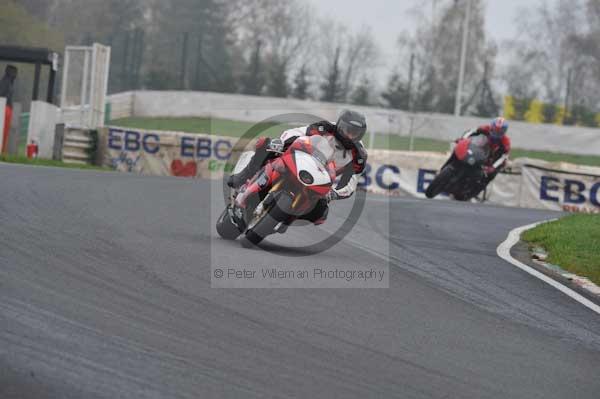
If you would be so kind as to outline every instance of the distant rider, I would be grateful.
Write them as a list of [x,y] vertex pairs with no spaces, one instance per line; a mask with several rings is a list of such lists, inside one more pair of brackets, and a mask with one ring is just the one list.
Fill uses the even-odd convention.
[[245,169],[238,173],[229,177],[227,184],[233,188],[241,188],[240,195],[236,200],[237,205],[245,208],[245,202],[249,195],[261,190],[260,181],[263,179],[257,179],[248,187],[247,183],[265,165],[267,161],[278,156],[290,146],[298,137],[318,135],[335,137],[335,149],[334,158],[337,176],[341,176],[338,185],[332,189],[327,199],[319,201],[311,213],[302,218],[317,224],[323,223],[327,217],[329,201],[348,198],[353,194],[357,187],[359,176],[363,173],[367,159],[367,152],[361,141],[366,132],[366,119],[364,115],[355,111],[345,110],[340,115],[336,123],[325,121],[316,122],[306,127],[296,128],[284,131],[279,140],[262,137],[258,139],[255,148],[255,154]]
[[511,141],[507,134],[508,128],[508,124],[504,117],[496,117],[490,124],[481,126],[476,129],[468,131],[461,138],[467,138],[479,135],[483,135],[487,137],[491,149],[490,156],[484,166],[483,170],[486,176],[482,189],[494,179],[499,171],[505,166],[508,159],[511,148]]

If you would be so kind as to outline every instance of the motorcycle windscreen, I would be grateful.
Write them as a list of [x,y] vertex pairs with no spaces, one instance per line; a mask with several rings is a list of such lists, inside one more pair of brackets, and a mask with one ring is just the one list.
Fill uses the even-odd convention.
[[310,136],[309,139],[312,150],[313,156],[319,160],[324,166],[333,159],[335,151],[335,146],[334,142],[335,138],[332,136],[323,137],[325,136],[316,135],[314,136]]
[[250,162],[254,154],[254,151],[244,151],[240,156],[236,164],[232,173],[237,174],[241,172]]
[[483,136],[474,136],[470,142],[468,152],[468,156],[469,164],[476,164],[485,162],[489,156],[489,145],[487,137]]

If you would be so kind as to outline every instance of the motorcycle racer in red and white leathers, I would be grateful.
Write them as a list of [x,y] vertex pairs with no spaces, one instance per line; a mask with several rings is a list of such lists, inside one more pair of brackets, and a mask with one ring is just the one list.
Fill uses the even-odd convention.
[[486,185],[494,179],[499,171],[505,166],[509,156],[511,148],[511,141],[507,134],[508,128],[508,124],[504,117],[497,117],[489,124],[483,125],[475,129],[467,131],[461,138],[467,138],[479,135],[487,136],[490,147],[490,156],[483,168],[486,176],[484,183]]
[[255,153],[246,168],[239,173],[229,177],[227,184],[233,188],[240,188],[240,193],[236,199],[236,205],[244,209],[246,199],[251,195],[261,191],[267,183],[267,179],[260,179],[261,171],[267,162],[283,153],[298,137],[318,135],[335,137],[335,147],[334,158],[336,174],[340,179],[336,187],[332,189],[327,198],[320,201],[309,214],[302,218],[317,224],[323,223],[327,217],[329,201],[348,198],[355,192],[359,179],[365,168],[367,160],[367,152],[361,141],[367,129],[365,116],[357,112],[347,110],[342,112],[336,123],[325,121],[317,122],[305,127],[295,128],[284,131],[278,140],[265,137],[259,138],[255,146]]

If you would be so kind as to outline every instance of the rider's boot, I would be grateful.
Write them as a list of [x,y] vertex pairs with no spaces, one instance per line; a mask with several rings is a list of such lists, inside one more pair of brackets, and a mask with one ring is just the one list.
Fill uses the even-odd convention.
[[227,181],[227,185],[232,188],[237,189],[241,187],[244,184],[257,172],[260,167],[255,168],[251,161],[242,171],[236,174],[230,175]]
[[255,153],[246,167],[238,173],[230,176],[227,181],[227,185],[232,188],[236,189],[240,187],[256,174],[264,164],[271,154],[268,151],[271,139],[266,138],[260,138],[256,144]]

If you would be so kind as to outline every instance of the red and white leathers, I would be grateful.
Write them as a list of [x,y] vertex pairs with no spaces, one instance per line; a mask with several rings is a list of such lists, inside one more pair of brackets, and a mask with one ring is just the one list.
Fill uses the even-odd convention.
[[[335,139],[335,146],[334,159],[336,172],[336,176],[343,176],[337,188],[332,189],[335,199],[343,199],[352,196],[357,187],[360,175],[364,170],[366,163],[367,154],[361,142],[357,143],[350,149],[346,148],[339,140]],[[316,135],[314,134],[334,136],[335,124],[322,123],[318,123],[309,126],[285,130],[281,136],[281,140],[285,143],[293,142],[297,137]]]
[[483,125],[475,129],[466,132],[461,138],[468,138],[477,135],[485,135],[488,139],[491,151],[490,156],[484,167],[487,174],[493,174],[505,165],[510,153],[511,147],[511,141],[508,135],[504,134],[499,142],[496,142],[489,137],[492,129],[492,125]]
[[[365,169],[367,158],[367,153],[361,142],[355,143],[349,148],[341,143],[335,136],[336,125],[330,122],[323,121],[305,127],[295,128],[284,131],[277,142],[266,138],[261,138],[257,141],[255,155],[247,168],[249,173],[243,175],[254,177],[247,182],[246,187],[242,187],[236,201],[238,206],[243,207],[251,194],[257,193],[269,185],[279,174],[284,166],[278,159],[264,163],[269,159],[273,160],[274,156],[267,156],[267,152],[274,146],[280,151],[289,147],[298,137],[316,135],[331,136],[335,143],[334,160],[336,176],[341,176],[339,183],[330,194],[329,199],[344,199],[352,196],[357,187],[360,175]],[[326,202],[317,207],[316,214],[323,213],[314,220],[323,221],[326,216]],[[261,168],[255,176],[254,171],[258,169],[259,163]]]

